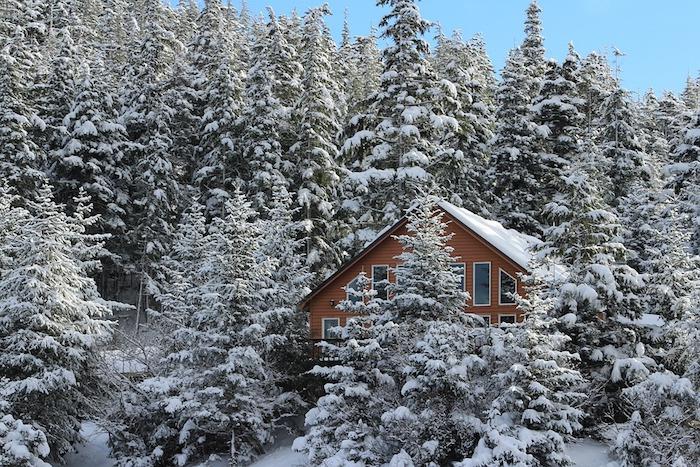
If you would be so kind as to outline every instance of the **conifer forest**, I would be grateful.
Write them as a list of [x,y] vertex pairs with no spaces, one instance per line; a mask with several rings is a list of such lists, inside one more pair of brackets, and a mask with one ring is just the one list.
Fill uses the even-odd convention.
[[[563,61],[546,58],[541,6],[533,0],[522,14],[522,29],[501,70],[495,70],[482,37],[446,31],[421,14],[419,0],[375,0],[385,13],[368,36],[353,36],[347,21],[337,41],[326,22],[333,12],[327,4],[289,14],[251,12],[245,2],[218,0],[4,0],[0,6],[0,467],[98,466],[139,467],[189,466],[460,467],[604,466],[584,458],[597,455],[616,467],[700,466],[700,79],[689,77],[682,92],[650,91],[639,97],[624,88],[614,61],[604,53],[579,54],[571,43]],[[470,295],[454,271],[448,221],[439,207],[444,201],[531,238],[527,272],[516,278],[526,292],[514,296],[522,320],[491,324],[469,310]],[[373,281],[361,274],[336,310],[352,316],[325,341],[310,340],[309,314],[298,305],[313,290],[393,224],[405,218],[408,234],[394,236],[402,249],[384,295],[377,294]],[[105,464],[85,451],[98,433]]]

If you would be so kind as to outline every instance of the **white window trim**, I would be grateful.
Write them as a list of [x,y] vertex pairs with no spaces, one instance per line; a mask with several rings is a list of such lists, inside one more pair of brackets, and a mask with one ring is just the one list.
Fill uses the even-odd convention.
[[489,313],[487,314],[479,314],[479,316],[487,322],[487,326],[491,326],[491,314]]
[[[517,323],[517,315],[514,313],[499,313],[498,318],[499,316],[499,320],[498,325],[500,326],[502,324],[502,318],[505,317],[513,317],[514,321],[512,324],[518,324]],[[510,324],[512,323],[504,323],[506,324]]]
[[322,335],[322,339],[329,339],[332,337],[326,337],[326,332],[325,334],[326,327],[325,323],[328,321],[336,321],[337,325],[332,327],[336,327],[340,326],[340,318],[322,318],[322,329],[321,327]]
[[499,305],[506,306],[513,306],[518,305],[513,297],[514,302],[509,303],[505,303],[501,302],[501,274],[505,274],[513,280],[515,284],[515,294],[517,294],[517,279],[499,267],[498,288],[498,299]]
[[[491,261],[485,262],[472,262],[472,303],[474,307],[491,306],[491,301],[492,279],[491,281],[492,272]],[[478,304],[476,302],[476,265],[487,264],[489,265],[489,284],[488,303]]]
[[[375,286],[375,275],[374,273],[375,267],[385,267],[387,272],[387,278],[386,276],[387,283],[389,280],[389,272],[390,268],[389,265],[385,264],[378,264],[374,265],[371,265],[371,286],[372,290],[376,291],[377,290]],[[388,295],[387,293],[387,297],[388,299]]]
[[463,292],[467,292],[467,271],[466,266],[467,266],[466,262],[454,262],[449,264],[452,268],[454,266],[461,265],[463,268],[463,281],[464,285]]

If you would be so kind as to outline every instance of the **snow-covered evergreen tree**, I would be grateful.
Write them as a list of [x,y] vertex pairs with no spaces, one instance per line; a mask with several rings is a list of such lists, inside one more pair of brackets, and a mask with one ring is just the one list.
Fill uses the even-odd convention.
[[672,176],[669,185],[679,196],[680,208],[689,220],[688,227],[692,232],[690,244],[691,251],[695,254],[700,254],[700,110],[692,113],[692,117],[680,133],[679,139],[671,158],[671,162],[665,170]]
[[609,204],[617,205],[621,198],[630,193],[633,182],[651,178],[642,144],[637,113],[626,91],[618,87],[603,101],[600,111],[601,141],[600,146],[601,155],[606,166],[603,170],[609,180],[609,184],[606,190],[606,200]]
[[70,104],[70,109],[62,121],[64,133],[60,146],[50,156],[49,175],[56,190],[56,201],[70,206],[81,188],[90,196],[96,212],[101,216],[101,221],[108,232],[123,234],[126,229],[126,214],[128,209],[130,170],[125,164],[124,153],[127,143],[126,129],[118,122],[117,115],[112,96],[103,85],[95,81],[88,67],[84,67],[77,94]]
[[331,241],[340,236],[340,226],[336,220],[337,204],[337,189],[340,179],[337,163],[338,153],[337,139],[340,132],[341,111],[338,105],[340,98],[340,89],[333,76],[333,55],[336,50],[323,16],[330,14],[330,10],[326,6],[309,10],[304,17],[301,60],[304,70],[302,81],[302,92],[294,110],[294,114],[299,125],[296,141],[290,149],[292,162],[296,168],[292,182],[296,189],[298,202],[302,209],[297,213],[307,222],[306,245],[307,262],[315,272],[340,263],[341,259]]
[[529,118],[529,97],[525,91],[527,82],[532,78],[526,73],[524,58],[520,49],[514,49],[510,53],[502,73],[502,81],[496,92],[497,107],[495,135],[491,145],[491,158],[488,174],[488,178],[494,195],[498,201],[498,215],[505,225],[525,233],[538,234],[541,230],[537,208],[533,201],[539,198],[541,167],[535,144],[537,137],[536,126]]
[[84,227],[66,214],[52,199],[50,186],[40,187],[39,199],[28,203],[29,215],[23,225],[21,233],[4,239],[3,249],[12,257],[12,268],[0,278],[0,346],[4,350],[0,355],[0,396],[8,405],[7,413],[26,424],[31,423],[45,435],[49,446],[51,459],[60,461],[80,439],[80,423],[95,414],[97,398],[105,396],[107,381],[98,368],[97,345],[110,337],[112,325],[104,319],[111,313],[101,300],[94,281],[87,276],[84,260],[77,256],[76,244],[90,245],[93,241],[85,236]]
[[449,127],[456,127],[456,120],[445,116],[442,99],[434,98],[439,94],[437,78],[428,61],[428,43],[422,38],[431,24],[421,17],[415,0],[379,0],[378,5],[392,8],[380,23],[383,37],[391,40],[391,45],[383,50],[383,70],[379,90],[372,98],[368,111],[351,119],[351,123],[356,130],[344,143],[343,150],[345,157],[352,161],[349,183],[355,190],[356,199],[348,201],[345,206],[353,220],[355,231],[365,227],[371,231],[398,219],[410,200],[433,183],[432,165],[444,152],[438,137]]
[[[162,368],[156,376],[145,380],[120,408],[121,434],[112,441],[113,450],[122,464],[145,463],[163,463],[181,465],[227,449],[234,464],[250,462],[272,438],[276,414],[285,412],[284,405],[290,399],[280,395],[261,356],[269,340],[274,340],[265,327],[268,318],[263,309],[265,301],[261,293],[268,283],[272,265],[268,257],[260,256],[262,232],[249,203],[239,190],[234,192],[225,207],[225,216],[214,218],[205,237],[201,239],[202,251],[216,251],[188,277],[192,311],[185,314],[183,324],[173,331],[172,347],[162,362]],[[199,237],[201,214],[191,216],[194,238]]]
[[644,355],[644,347],[633,327],[624,323],[639,316],[640,308],[638,293],[643,285],[643,280],[636,270],[625,264],[627,252],[620,240],[621,227],[615,214],[605,209],[599,192],[582,169],[575,165],[569,175],[562,176],[558,191],[552,202],[545,206],[545,215],[553,225],[544,231],[544,243],[539,248],[540,255],[550,264],[559,264],[568,269],[567,274],[550,287],[555,300],[553,315],[560,319],[562,331],[572,338],[572,347],[581,355],[583,376],[589,380],[591,397],[587,404],[587,416],[592,417],[609,416],[617,419],[623,415],[625,406],[619,392],[619,388],[635,384],[647,376],[654,362]]
[[537,131],[539,137],[535,144],[538,151],[537,159],[540,166],[539,178],[541,185],[538,198],[535,202],[536,209],[541,210],[553,197],[560,175],[565,174],[567,166],[575,161],[582,150],[581,140],[583,116],[580,110],[583,100],[579,98],[575,79],[578,66],[578,57],[570,45],[569,53],[561,65],[553,61],[548,62],[544,81],[539,94],[531,107],[532,119],[538,126]]
[[252,202],[259,209],[267,205],[271,197],[273,185],[281,180],[286,184],[290,183],[289,176],[293,169],[288,159],[284,156],[281,141],[281,126],[285,111],[280,101],[274,94],[275,77],[269,55],[271,29],[276,20],[272,17],[266,28],[268,32],[257,38],[252,48],[252,63],[246,81],[245,104],[241,122],[242,131],[240,145],[243,166],[246,170],[247,189]]
[[[28,38],[24,28],[11,24],[2,24],[3,30],[12,26],[11,36],[0,43],[0,175],[23,199],[36,199],[43,176],[44,154],[29,134],[36,125],[40,128],[44,125],[31,106],[31,76],[28,71],[34,62],[35,58],[28,49]],[[22,5],[16,5],[18,17],[23,9]]]
[[520,47],[523,57],[526,73],[530,79],[526,82],[527,88],[522,90],[529,96],[530,100],[534,99],[538,94],[544,82],[547,69],[545,58],[544,40],[542,35],[541,10],[536,0],[532,0],[526,11],[525,30],[525,37]]

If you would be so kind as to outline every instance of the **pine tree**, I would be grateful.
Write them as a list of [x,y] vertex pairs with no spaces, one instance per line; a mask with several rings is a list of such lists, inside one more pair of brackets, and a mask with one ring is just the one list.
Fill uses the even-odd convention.
[[294,110],[295,120],[299,122],[296,141],[290,149],[292,161],[296,167],[292,183],[297,189],[297,200],[302,209],[297,213],[307,222],[306,243],[307,262],[315,272],[341,262],[340,258],[331,241],[339,236],[341,227],[335,219],[337,208],[337,189],[339,178],[337,137],[340,132],[341,111],[337,106],[340,90],[333,77],[333,55],[335,47],[324,19],[331,11],[325,6],[309,10],[304,17],[301,62],[304,68],[301,96]]
[[374,230],[399,218],[408,201],[433,183],[432,165],[443,152],[438,137],[449,126],[455,127],[454,119],[445,118],[442,99],[432,99],[438,93],[438,81],[428,62],[428,45],[422,37],[431,24],[422,18],[414,0],[380,0],[378,5],[392,8],[379,24],[384,30],[382,36],[393,43],[382,52],[383,70],[379,91],[372,97],[369,111],[352,119],[354,134],[347,139],[343,147],[344,157],[353,162],[348,184],[355,189],[356,199],[346,202],[346,208],[357,232],[362,228]]
[[613,416],[616,420],[624,416],[625,404],[619,393],[620,388],[635,384],[647,376],[654,362],[644,355],[644,347],[632,325],[625,325],[622,320],[638,318],[640,307],[638,294],[644,282],[637,271],[625,264],[627,252],[619,239],[621,227],[615,214],[605,209],[600,194],[583,170],[575,165],[570,174],[562,177],[558,192],[551,203],[545,205],[545,214],[553,225],[544,231],[544,244],[537,249],[549,264],[560,264],[569,269],[567,276],[552,284],[551,291],[555,299],[553,315],[560,319],[562,331],[572,339],[572,348],[577,349],[582,359],[582,372],[591,385],[591,398],[586,405],[588,417]]
[[[264,350],[267,340],[275,338],[265,329],[264,300],[260,293],[269,281],[272,264],[267,257],[259,257],[262,234],[260,223],[253,219],[254,212],[240,191],[235,191],[226,203],[224,217],[214,218],[202,242],[202,251],[218,251],[203,264],[199,264],[190,276],[193,310],[184,314],[184,323],[174,331],[171,348],[158,375],[144,381],[129,403],[123,405],[119,413],[124,425],[112,445],[120,462],[126,465],[142,462],[183,464],[220,451],[224,445],[228,448],[233,464],[249,462],[262,451],[262,446],[271,441],[275,414],[286,410],[282,404],[288,401],[275,387],[260,353]],[[199,239],[201,228],[195,215],[192,227],[187,229]],[[196,251],[188,251],[185,256],[196,255]]]
[[58,202],[71,206],[79,191],[83,189],[89,194],[106,230],[118,234],[124,234],[126,227],[126,214],[128,207],[128,182],[130,178],[129,168],[125,166],[124,152],[127,142],[126,130],[117,120],[117,115],[111,94],[100,84],[95,82],[88,67],[84,67],[77,94],[70,104],[70,109],[63,120],[64,134],[60,147],[51,153],[49,173],[56,190],[56,198]]
[[532,0],[526,12],[525,31],[525,37],[520,47],[523,57],[526,73],[530,79],[527,83],[527,88],[523,90],[525,91],[531,100],[537,96],[546,79],[545,75],[547,71],[545,56],[544,40],[542,36],[542,25],[540,17],[541,10],[536,0]]
[[689,217],[688,227],[692,233],[690,243],[691,253],[700,254],[700,111],[695,111],[688,123],[681,132],[673,153],[671,157],[671,162],[666,169],[671,175],[669,186],[678,194],[682,212]]
[[[4,317],[0,325],[0,346],[4,349],[0,358],[0,390],[9,404],[9,414],[26,423],[34,423],[47,436],[51,459],[59,461],[80,439],[80,423],[95,413],[95,398],[105,396],[107,382],[98,369],[97,345],[110,337],[112,327],[105,319],[110,313],[101,300],[93,280],[87,277],[84,260],[76,257],[76,244],[91,244],[80,223],[66,215],[51,199],[51,187],[45,186],[40,189],[40,199],[28,204],[30,214],[23,226],[21,234],[4,239],[3,250],[8,250],[13,258],[11,270],[0,278],[0,312]],[[56,297],[55,290],[61,290],[61,297]]]
[[520,49],[513,49],[510,54],[502,73],[502,81],[496,93],[497,106],[495,135],[491,147],[491,158],[488,177],[494,195],[498,200],[498,216],[507,226],[525,233],[538,235],[541,231],[538,208],[532,203],[539,198],[541,168],[535,145],[537,137],[536,126],[529,118],[529,99],[524,90],[526,82],[530,79],[526,72],[524,59]]
[[240,148],[248,184],[247,189],[253,203],[257,210],[267,205],[271,197],[273,185],[279,181],[290,184],[288,175],[292,170],[291,164],[283,154],[281,139],[281,122],[285,111],[280,101],[274,94],[274,82],[275,78],[269,56],[269,38],[275,20],[273,17],[267,27],[269,32],[258,38],[252,49],[252,64],[246,80],[245,103],[241,120],[242,130]]
[[628,93],[618,86],[603,102],[600,110],[601,140],[601,154],[606,165],[604,171],[609,179],[607,202],[615,207],[619,202],[620,198],[630,193],[632,184],[636,181],[648,180],[650,175],[638,128],[639,124],[636,111],[629,99]]

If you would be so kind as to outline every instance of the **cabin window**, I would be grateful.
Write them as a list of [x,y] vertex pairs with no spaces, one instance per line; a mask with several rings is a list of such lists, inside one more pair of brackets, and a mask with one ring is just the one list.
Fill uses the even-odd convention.
[[489,314],[485,315],[479,315],[484,321],[486,326],[490,326],[491,324],[491,315]]
[[474,297],[473,298],[475,306],[483,306],[490,305],[490,274],[491,264],[487,262],[482,262],[480,263],[474,263],[473,268],[474,273],[473,274]]
[[453,263],[449,266],[451,266],[452,272],[459,277],[458,289],[465,292],[465,276],[466,270],[465,263]]
[[516,288],[516,279],[512,276],[502,270],[499,270],[500,279],[499,282],[499,305],[513,305],[517,302],[515,300]]
[[339,318],[323,318],[322,323],[323,339],[331,339],[338,338],[337,332],[333,332],[333,329],[339,326],[340,324]]
[[357,303],[362,302],[363,298],[363,292],[360,288],[359,276],[346,285],[346,300],[352,303]]
[[515,314],[502,314],[500,315],[499,316],[499,324],[515,324],[516,322],[516,318]]
[[375,297],[384,300],[388,298],[387,290],[388,282],[388,265],[372,265],[372,287],[376,292]]

